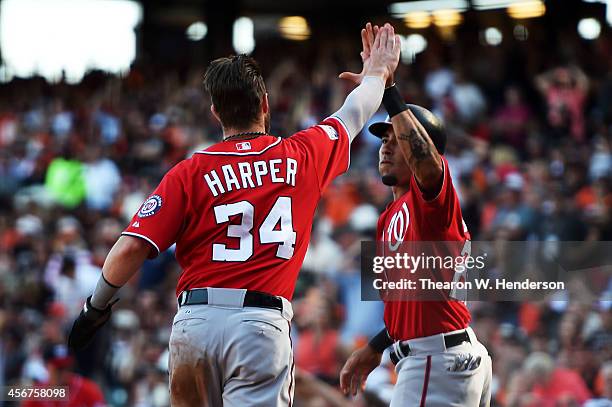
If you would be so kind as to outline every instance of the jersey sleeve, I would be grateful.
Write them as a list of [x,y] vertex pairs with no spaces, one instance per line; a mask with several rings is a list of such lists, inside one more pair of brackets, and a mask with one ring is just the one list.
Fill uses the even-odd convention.
[[339,118],[331,116],[317,125],[297,133],[289,139],[305,150],[307,157],[313,161],[318,178],[320,190],[323,191],[331,182],[336,177],[344,173],[348,169],[350,160],[350,139],[345,126]]
[[411,177],[411,188],[416,191],[417,200],[428,215],[430,222],[439,224],[446,227],[452,218],[454,210],[459,206],[458,199],[454,187],[446,159],[442,155],[443,173],[443,178],[440,190],[434,198],[430,199],[426,198],[414,175]]
[[170,247],[177,239],[185,218],[185,209],[187,205],[186,192],[181,178],[180,164],[169,171],[164,177],[159,185],[145,201],[132,219],[128,227],[121,234],[145,239],[155,250],[150,257],[155,257]]

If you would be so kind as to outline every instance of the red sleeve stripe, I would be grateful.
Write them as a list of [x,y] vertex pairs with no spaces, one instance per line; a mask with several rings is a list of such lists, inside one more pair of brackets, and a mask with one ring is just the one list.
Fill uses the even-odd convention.
[[420,403],[420,407],[425,407],[429,379],[430,375],[431,365],[431,360],[432,356],[428,354],[427,359],[423,387],[421,399]]
[[289,403],[288,407],[292,407],[293,405],[293,399],[292,395],[293,391],[293,385],[295,372],[294,371],[295,365],[295,361],[293,352],[293,348],[291,336],[291,322],[287,321],[288,322],[289,330],[289,336],[291,352],[291,360],[290,362],[291,366],[289,374],[290,376],[290,382],[288,391],[289,395]]

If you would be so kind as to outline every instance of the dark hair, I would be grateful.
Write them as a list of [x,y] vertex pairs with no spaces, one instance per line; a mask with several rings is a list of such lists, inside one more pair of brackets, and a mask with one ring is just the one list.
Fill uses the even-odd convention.
[[261,112],[261,103],[266,92],[264,81],[257,63],[254,59],[245,55],[237,55],[214,60],[208,67],[204,76],[204,85],[206,90],[211,96],[212,102],[219,116],[224,127],[231,127],[239,129],[244,129],[256,122]]

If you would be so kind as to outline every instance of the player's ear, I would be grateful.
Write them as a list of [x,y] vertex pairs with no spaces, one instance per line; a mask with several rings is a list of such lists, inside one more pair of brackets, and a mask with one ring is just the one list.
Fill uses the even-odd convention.
[[268,95],[266,91],[262,99],[262,111],[265,115],[266,114],[269,112],[269,106]]
[[214,106],[214,105],[211,104],[210,111],[211,109],[211,112],[217,121],[218,120],[221,124],[221,120],[220,117],[217,112]]

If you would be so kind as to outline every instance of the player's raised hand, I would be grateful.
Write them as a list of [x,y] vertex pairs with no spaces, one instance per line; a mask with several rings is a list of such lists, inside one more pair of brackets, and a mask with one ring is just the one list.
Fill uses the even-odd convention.
[[360,53],[363,65],[362,71],[360,73],[346,72],[342,72],[339,76],[339,78],[348,80],[358,85],[360,84],[366,72],[369,67],[371,48],[374,42],[375,36],[379,29],[378,26],[373,26],[369,21],[361,31],[362,49]]
[[393,26],[387,22],[383,27],[380,28],[371,47],[369,63],[365,75],[380,76],[385,80],[387,85],[393,84],[393,75],[399,63],[401,43],[400,37],[395,34]]
[[352,353],[351,355],[344,365],[340,373],[340,387],[345,394],[356,395],[358,390],[362,388],[368,376],[381,362],[382,353],[378,353],[372,349],[368,344]]

